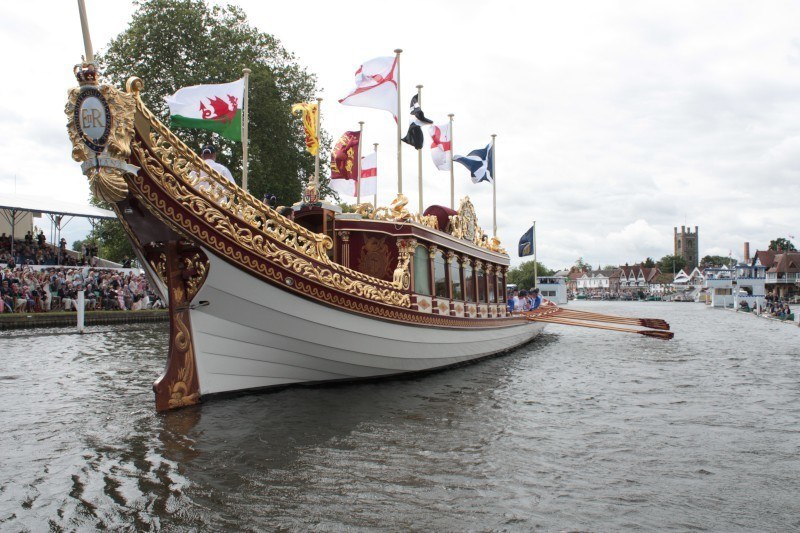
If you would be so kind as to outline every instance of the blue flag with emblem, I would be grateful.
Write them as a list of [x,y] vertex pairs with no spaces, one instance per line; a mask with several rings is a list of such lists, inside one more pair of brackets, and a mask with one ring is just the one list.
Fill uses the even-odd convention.
[[473,150],[466,156],[454,156],[452,160],[465,166],[470,172],[473,183],[477,183],[485,181],[490,183],[494,180],[492,175],[493,167],[494,151],[491,143],[484,148]]
[[531,227],[520,239],[518,247],[518,253],[519,257],[523,257],[533,255],[535,243],[534,242],[534,229],[532,225]]

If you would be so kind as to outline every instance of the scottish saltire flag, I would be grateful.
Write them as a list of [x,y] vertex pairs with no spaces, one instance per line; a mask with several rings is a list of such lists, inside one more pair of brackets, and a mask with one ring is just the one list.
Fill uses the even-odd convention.
[[398,73],[398,66],[397,57],[380,57],[368,61],[361,65],[355,74],[355,82],[356,86],[351,93],[339,100],[340,104],[353,106],[374,108],[389,111],[397,121],[398,113],[397,103],[398,93],[397,81]]
[[419,103],[419,97],[416,93],[411,100],[410,107],[410,111],[411,115],[415,117],[417,123],[421,125],[426,124],[433,124],[433,121],[425,117]]
[[451,134],[450,130],[451,126],[449,122],[442,125],[435,125],[429,126],[429,133],[432,139],[431,150],[431,156],[434,163],[439,170],[448,171],[451,169],[451,162],[450,158],[452,149]]
[[493,165],[493,147],[491,143],[484,148],[471,151],[467,156],[454,156],[453,161],[460,163],[469,169],[473,183],[478,183],[484,181],[492,183],[493,179],[492,173]]
[[360,192],[361,196],[375,195],[377,192],[377,151],[362,157],[361,170],[361,178],[359,182]]
[[518,247],[518,253],[519,257],[523,257],[535,254],[534,253],[535,247],[534,238],[534,229],[532,225],[531,227],[520,239]]
[[200,85],[181,88],[174,94],[165,98],[170,110],[171,126],[175,126],[202,129],[213,131],[230,140],[241,141],[243,94],[244,96],[244,78],[234,82],[223,84]]

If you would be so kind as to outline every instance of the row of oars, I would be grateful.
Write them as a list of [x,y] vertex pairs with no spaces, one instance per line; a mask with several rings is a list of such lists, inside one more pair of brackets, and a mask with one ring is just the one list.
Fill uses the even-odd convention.
[[[666,340],[675,337],[667,322],[661,319],[624,317],[570,309],[564,309],[553,304],[549,304],[534,310],[521,313],[530,321],[542,322],[599,329],[637,334]],[[638,326],[651,329],[637,329],[624,327],[620,325],[629,325]]]

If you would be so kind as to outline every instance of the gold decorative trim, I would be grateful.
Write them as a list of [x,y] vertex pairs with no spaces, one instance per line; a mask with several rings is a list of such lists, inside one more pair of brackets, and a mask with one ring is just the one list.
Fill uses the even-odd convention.
[[[150,112],[136,95],[137,108],[150,124],[145,147],[143,143],[136,141],[132,144],[134,155],[149,177],[176,202],[211,226],[214,234],[184,218],[182,214],[170,206],[138,175],[131,177],[147,199],[164,218],[246,267],[253,266],[242,262],[243,255],[213,234],[224,236],[243,248],[264,257],[309,279],[353,295],[397,306],[410,307],[409,295],[398,292],[409,288],[403,281],[402,273],[408,270],[408,264],[401,264],[394,274],[397,281],[389,282],[368,276],[333,262],[328,258],[327,251],[334,245],[329,237],[311,232],[279,215],[270,208],[212,171]],[[284,250],[276,245],[276,241],[291,250]]]
[[[104,85],[97,87],[72,88],[69,92],[65,112],[68,116],[67,131],[73,145],[72,157],[75,161],[83,163],[84,172],[88,177],[92,194],[98,199],[113,203],[123,200],[127,195],[128,190],[124,176],[132,170],[125,163],[130,154],[130,144],[134,134],[134,117],[136,109],[136,103],[133,96],[122,92],[110,85]],[[93,91],[107,102],[109,114],[105,118],[111,125],[103,152],[99,154],[89,147],[81,134],[79,126],[75,121],[77,101],[85,90]]]

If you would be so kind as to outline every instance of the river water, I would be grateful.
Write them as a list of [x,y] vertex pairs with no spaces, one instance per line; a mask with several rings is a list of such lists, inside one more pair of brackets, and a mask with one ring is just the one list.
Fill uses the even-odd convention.
[[677,335],[673,342],[595,330],[549,326],[537,341],[506,356],[427,376],[393,381],[284,391],[208,402],[200,407],[159,415],[154,412],[151,383],[164,366],[167,326],[93,327],[83,336],[64,330],[0,334],[0,530],[18,531],[119,529],[138,530],[406,530],[779,531],[800,530],[800,331],[798,327],[695,304],[572,302],[569,307],[626,315],[666,318]]

